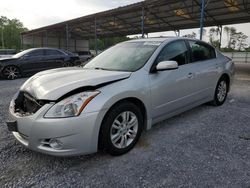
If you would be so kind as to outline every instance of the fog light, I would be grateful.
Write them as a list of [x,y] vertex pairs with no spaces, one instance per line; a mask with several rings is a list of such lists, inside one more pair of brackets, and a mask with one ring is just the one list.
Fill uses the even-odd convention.
[[59,150],[63,148],[63,145],[59,140],[55,139],[50,139],[49,143],[50,147],[53,147],[51,148]]

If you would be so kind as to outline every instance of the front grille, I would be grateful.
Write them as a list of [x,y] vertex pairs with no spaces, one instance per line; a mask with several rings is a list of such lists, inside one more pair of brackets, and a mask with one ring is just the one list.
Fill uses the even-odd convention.
[[31,115],[37,112],[44,104],[44,102],[42,101],[37,100],[29,94],[25,92],[19,92],[19,93],[16,99],[15,98],[14,111],[16,113],[22,114],[20,115],[24,116]]

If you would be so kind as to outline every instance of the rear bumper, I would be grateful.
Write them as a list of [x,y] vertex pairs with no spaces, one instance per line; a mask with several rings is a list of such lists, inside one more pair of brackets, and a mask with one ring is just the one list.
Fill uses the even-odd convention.
[[38,152],[45,153],[50,155],[59,156],[70,156],[84,154],[88,154],[96,152],[98,148],[98,140],[99,128],[101,123],[101,119],[99,117],[102,112],[95,112],[91,113],[83,114],[77,117],[67,118],[59,118],[55,119],[45,118],[43,116],[52,105],[50,104],[46,104],[33,115],[29,116],[21,117],[16,114],[10,109],[10,114],[13,121],[17,123],[17,130],[11,130],[14,136],[21,144],[30,149]]

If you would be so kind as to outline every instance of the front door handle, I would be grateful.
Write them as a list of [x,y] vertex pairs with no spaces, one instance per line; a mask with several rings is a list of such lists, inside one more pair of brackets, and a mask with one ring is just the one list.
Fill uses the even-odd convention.
[[194,74],[193,76],[193,73],[189,73],[187,77],[189,78],[193,78]]

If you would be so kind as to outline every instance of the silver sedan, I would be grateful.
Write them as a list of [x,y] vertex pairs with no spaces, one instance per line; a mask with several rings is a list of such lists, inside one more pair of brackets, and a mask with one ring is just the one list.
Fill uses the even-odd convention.
[[156,123],[170,117],[207,102],[217,106],[222,105],[225,101],[232,82],[234,67],[232,60],[226,57],[207,43],[201,41],[184,38],[170,37],[166,38],[159,38],[132,40],[118,44],[108,49],[93,59],[84,67],[63,68],[50,70],[38,73],[26,81],[11,101],[10,110],[12,121],[7,122],[8,127],[18,141],[25,146],[35,151],[58,156],[65,156],[94,153],[100,149],[114,155],[121,155],[132,149],[137,142],[143,130],[148,130]]

